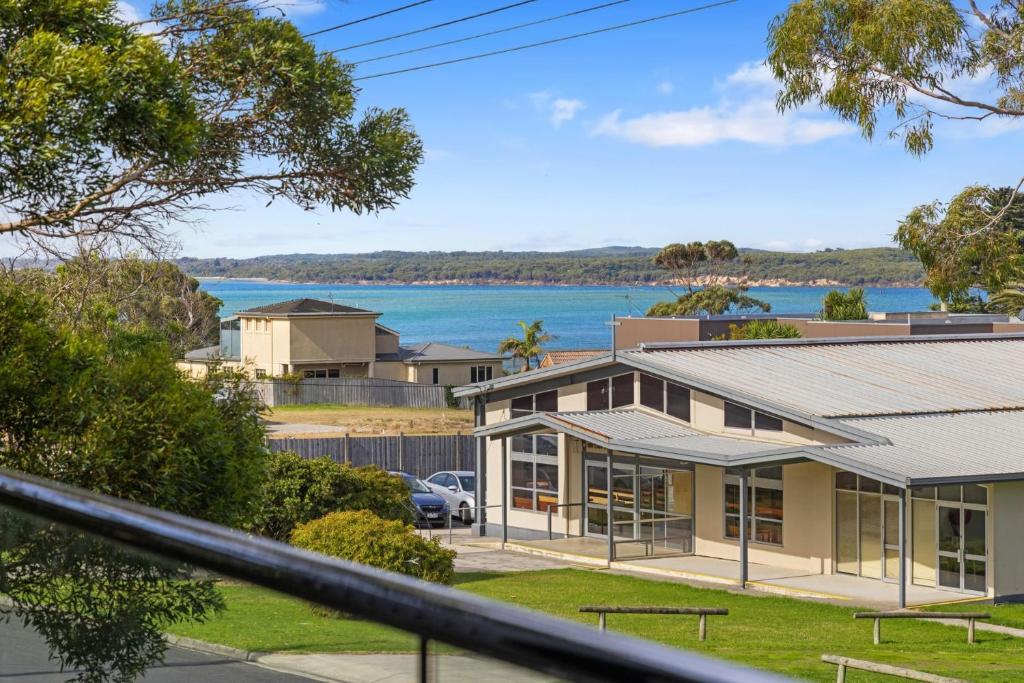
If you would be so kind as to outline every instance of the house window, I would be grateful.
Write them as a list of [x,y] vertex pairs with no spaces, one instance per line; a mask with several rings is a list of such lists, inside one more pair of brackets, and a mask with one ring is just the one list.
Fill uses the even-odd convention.
[[[783,472],[781,466],[751,469],[749,474],[747,491],[748,535],[752,542],[776,545],[782,545],[783,515]],[[725,537],[730,538],[739,538],[740,510],[739,485],[739,470],[735,468],[727,468],[725,476]]]
[[439,368],[434,367],[436,368],[432,368],[432,383],[436,385],[437,384],[439,383]]
[[267,375],[266,371],[263,369],[256,369],[254,373],[256,378],[258,379],[262,379],[266,377]]
[[327,369],[312,369],[310,370],[303,370],[303,378],[327,378]]
[[752,425],[751,421],[752,417],[752,412],[750,408],[727,401],[725,403],[725,414],[724,423],[727,428],[750,430]]
[[328,378],[340,378],[340,369],[336,368],[328,369],[327,374]]
[[511,417],[518,417],[535,413],[536,412],[557,412],[557,390],[550,391],[511,399]]
[[558,502],[558,446],[557,437],[553,435],[527,435],[511,439],[510,470],[511,498],[513,508],[527,510],[545,512]]
[[252,329],[252,321],[249,319],[245,319],[245,331],[249,333]]
[[586,386],[587,398],[587,410],[606,410],[610,408],[617,408],[634,404],[634,376],[631,372],[610,378],[588,382]]
[[488,381],[493,378],[493,366],[472,366],[470,369],[470,382],[473,383]]
[[675,418],[689,422],[691,417],[690,412],[690,392],[688,388],[670,382],[666,382],[666,413]]
[[754,423],[756,430],[767,431],[774,431],[779,432],[783,431],[783,421],[779,418],[755,411]]
[[640,374],[640,401],[641,405],[656,410],[660,412],[664,412],[664,384],[663,380],[653,376],[645,374]]

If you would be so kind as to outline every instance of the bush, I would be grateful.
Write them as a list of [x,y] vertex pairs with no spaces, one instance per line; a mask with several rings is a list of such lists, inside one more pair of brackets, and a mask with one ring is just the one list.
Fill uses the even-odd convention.
[[331,512],[367,510],[381,518],[395,520],[405,523],[413,521],[409,507],[409,491],[403,481],[376,467],[354,468],[348,465],[336,463],[327,458],[307,459],[290,452],[278,452],[271,456],[261,505],[251,530],[262,535],[286,542],[297,525],[315,520]]
[[854,320],[868,320],[867,302],[863,288],[855,287],[845,292],[838,290],[832,290],[826,294],[822,301],[822,310],[819,317],[823,320],[837,321]]
[[291,544],[311,551],[439,583],[448,584],[453,580],[455,551],[442,547],[437,539],[426,539],[416,534],[412,526],[404,522],[382,519],[371,512],[364,510],[332,513],[321,518],[297,526],[291,536]]
[[764,320],[753,320],[744,325],[729,324],[730,339],[736,340],[776,339],[797,338],[803,337],[801,332],[794,326],[770,319]]

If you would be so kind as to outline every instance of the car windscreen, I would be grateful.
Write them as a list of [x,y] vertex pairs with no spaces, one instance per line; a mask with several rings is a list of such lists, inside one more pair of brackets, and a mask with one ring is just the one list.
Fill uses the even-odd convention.
[[422,481],[413,477],[403,477],[410,490],[414,493],[430,493],[431,489]]
[[461,484],[463,491],[468,492],[475,492],[475,476],[458,476],[459,480]]

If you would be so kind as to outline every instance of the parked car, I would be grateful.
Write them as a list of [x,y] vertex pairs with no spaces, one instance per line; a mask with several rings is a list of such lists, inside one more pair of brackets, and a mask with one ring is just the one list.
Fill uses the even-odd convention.
[[402,477],[410,491],[410,500],[413,510],[416,525],[445,526],[450,511],[449,506],[445,499],[432,491],[430,487],[421,480],[409,473],[400,471],[391,471],[390,475]]
[[448,504],[453,518],[457,518],[465,524],[473,523],[475,513],[472,509],[475,505],[475,473],[471,471],[444,471],[433,474],[424,481],[433,491],[445,499]]

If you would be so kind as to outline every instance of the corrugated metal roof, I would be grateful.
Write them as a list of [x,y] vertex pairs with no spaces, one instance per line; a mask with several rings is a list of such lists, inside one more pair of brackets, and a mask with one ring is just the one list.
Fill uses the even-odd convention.
[[342,314],[369,314],[375,312],[364,309],[308,298],[301,298],[254,307],[238,312],[242,315],[252,314],[283,315],[331,313]]
[[871,470],[891,473],[909,481],[970,479],[1001,478],[1024,474],[1024,411],[992,411],[929,415],[846,419],[844,423],[873,432],[890,440],[892,445],[851,445],[822,447],[818,450],[855,462]]
[[523,433],[532,429],[541,428],[571,434],[608,448],[625,452],[660,455],[727,465],[730,457],[749,456],[799,450],[801,448],[766,442],[706,434],[693,429],[679,422],[638,409],[623,409],[607,411],[540,413],[479,429],[476,433],[496,437],[504,436],[508,433]]
[[799,412],[824,417],[1024,408],[1024,339],[980,339],[975,337],[955,340],[865,341],[861,343],[767,344],[740,346],[694,345],[685,348],[619,352],[620,361],[634,361],[683,380],[687,378]]

